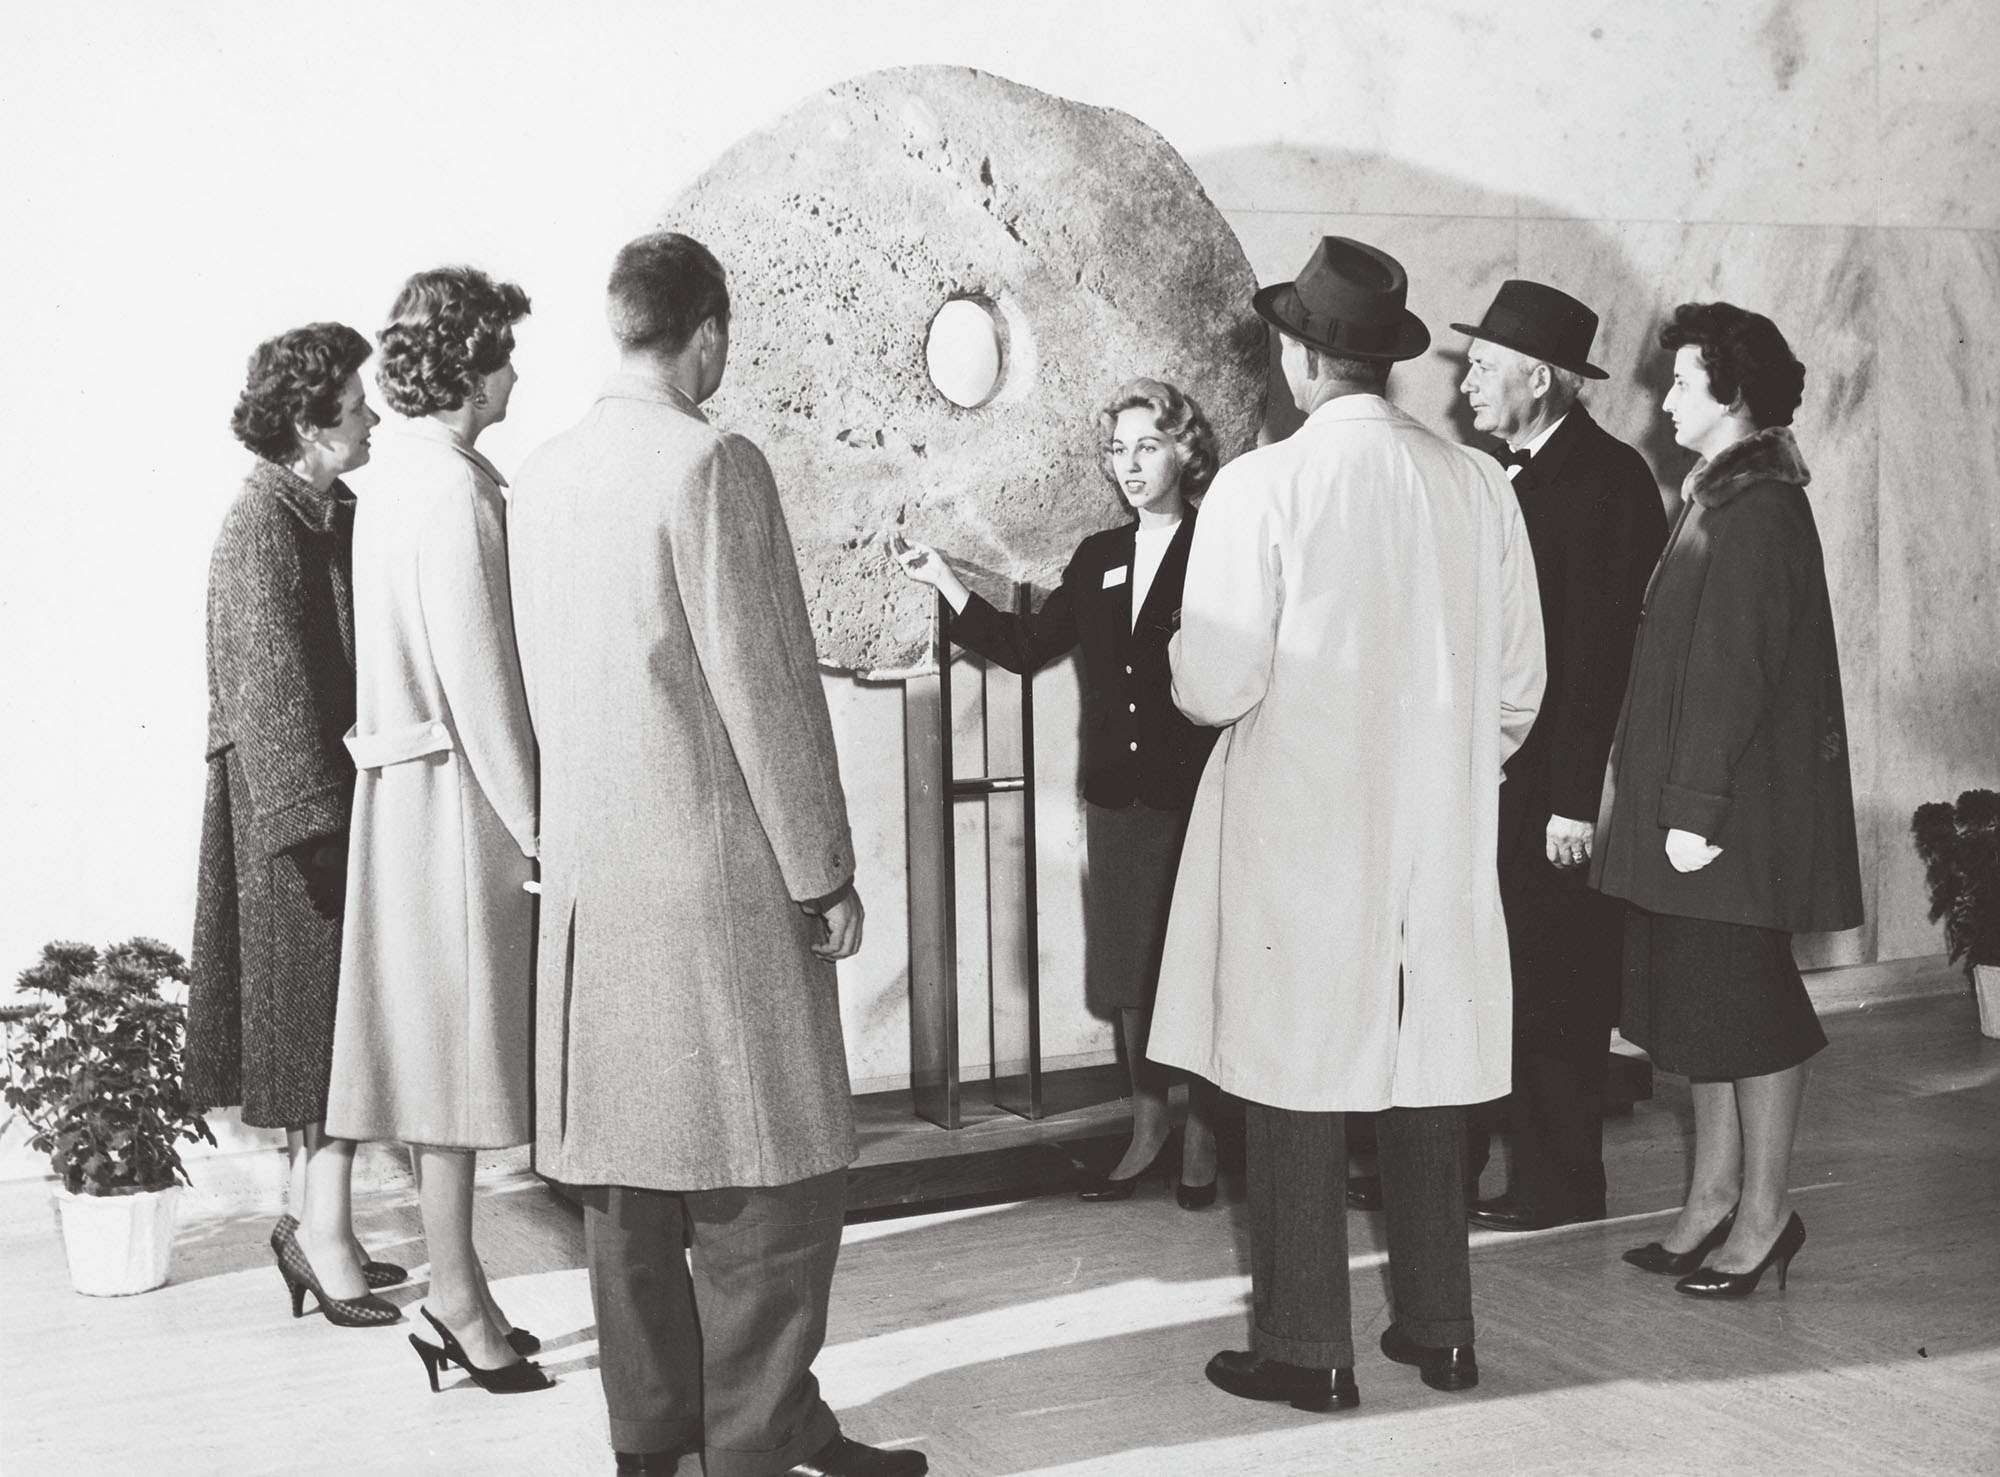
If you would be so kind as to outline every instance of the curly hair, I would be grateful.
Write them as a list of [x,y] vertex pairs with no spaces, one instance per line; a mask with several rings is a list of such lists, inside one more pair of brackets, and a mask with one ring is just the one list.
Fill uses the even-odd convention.
[[1775,324],[1767,317],[1720,301],[1680,304],[1660,333],[1660,347],[1670,352],[1690,344],[1698,347],[1700,360],[1708,378],[1710,396],[1718,403],[1727,407],[1740,397],[1758,429],[1790,425],[1802,398],[1806,371]]
[[1109,448],[1118,416],[1127,409],[1142,408],[1150,410],[1159,431],[1174,438],[1181,450],[1180,489],[1186,498],[1198,498],[1208,487],[1220,465],[1215,433],[1197,403],[1173,384],[1141,376],[1123,383],[1096,414],[1100,445],[1100,467],[1115,490],[1122,484],[1110,465]]
[[514,349],[513,325],[530,312],[529,296],[512,282],[496,283],[484,273],[470,266],[445,266],[410,276],[390,309],[390,320],[378,335],[381,357],[376,379],[390,408],[409,418],[441,410],[458,410],[474,392],[480,379],[507,364]]
[[248,361],[246,384],[231,415],[231,429],[239,441],[262,458],[283,464],[291,461],[300,450],[297,425],[329,427],[339,422],[342,395],[347,383],[372,353],[368,340],[355,329],[337,322],[318,322],[282,333],[259,344]]
[[624,350],[653,350],[673,354],[683,348],[706,319],[713,317],[726,324],[731,309],[724,268],[703,244],[679,232],[659,231],[632,240],[617,254],[607,286],[607,313],[614,338]]

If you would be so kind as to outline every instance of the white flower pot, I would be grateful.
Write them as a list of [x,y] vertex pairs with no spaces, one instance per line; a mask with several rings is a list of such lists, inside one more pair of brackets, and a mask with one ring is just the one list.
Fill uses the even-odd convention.
[[1977,998],[1981,1034],[1989,1038],[2000,1039],[2000,965],[1975,965],[1973,971],[1975,993]]
[[94,1296],[120,1296],[146,1292],[167,1281],[174,1232],[179,1186],[163,1190],[116,1196],[76,1195],[59,1187],[56,1197],[72,1286],[77,1293]]

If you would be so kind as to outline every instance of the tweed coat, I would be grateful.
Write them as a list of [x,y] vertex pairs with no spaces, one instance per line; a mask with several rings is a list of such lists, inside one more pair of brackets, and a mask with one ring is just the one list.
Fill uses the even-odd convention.
[[518,474],[509,528],[517,633],[530,711],[540,745],[542,902],[538,949],[536,1166],[558,1180],[680,1191],[787,1184],[843,1167],[853,1157],[852,1120],[833,965],[810,952],[819,926],[799,904],[832,896],[852,881],[855,861],[828,714],[792,546],[768,463],[749,440],[714,429],[687,396],[638,375],[613,376],[585,420],[537,451]]
[[[1805,487],[1810,476],[1788,427],[1757,430],[1690,470],[1669,544],[1646,594],[1626,697],[1610,757],[1591,883],[1653,912],[1793,932],[1840,930],[1863,922],[1857,841],[1837,647],[1822,551]],[[1669,829],[1688,830],[1722,850],[1698,872],[1676,872],[1663,851]]]
[[458,446],[442,423],[425,418],[400,422],[381,442],[362,482],[353,535],[358,719],[346,742],[358,768],[350,845],[345,933],[327,1126],[336,1136],[476,1148],[524,1144],[530,1135],[533,897],[525,891],[535,850],[535,753],[513,636],[501,476],[479,452]]
[[1216,730],[1191,723],[1173,702],[1167,648],[1179,618],[1182,585],[1197,514],[1189,508],[1170,542],[1134,623],[1131,600],[1136,521],[1088,535],[1073,554],[1059,584],[1037,612],[1024,618],[1001,613],[975,593],[949,625],[952,639],[1015,672],[1031,672],[1080,645],[1083,716],[1083,794],[1089,803],[1117,809],[1136,803],[1163,810],[1186,810],[1191,803]]
[[1533,559],[1517,501],[1493,459],[1445,441],[1379,396],[1353,393],[1322,404],[1288,440],[1249,453],[1224,468],[1208,493],[1190,557],[1173,657],[1175,699],[1194,721],[1225,727],[1200,782],[1177,879],[1148,1053],[1256,1103],[1303,1112],[1458,1105],[1504,1095],[1510,1083],[1512,990],[1494,854],[1502,766],[1532,725],[1544,683],[1544,651]]
[[1590,1062],[1601,1058],[1618,1015],[1624,909],[1587,886],[1585,868],[1556,868],[1546,857],[1546,828],[1552,815],[1591,823],[1597,816],[1606,760],[1622,702],[1640,603],[1668,531],[1659,489],[1643,457],[1604,430],[1578,402],[1512,480],[1535,556],[1549,674],[1540,712],[1525,743],[1507,762],[1500,797],[1499,875],[1512,955],[1516,1038],[1526,1053]]
[[210,564],[207,621],[209,707],[206,786],[191,963],[186,1088],[191,1100],[207,1106],[242,1104],[244,1123],[267,1127],[299,1127],[324,1120],[341,949],[342,916],[338,885],[310,865],[314,851],[347,835],[354,769],[341,739],[356,714],[350,572],[354,497],[338,480],[323,493],[281,466],[259,460],[223,521]]

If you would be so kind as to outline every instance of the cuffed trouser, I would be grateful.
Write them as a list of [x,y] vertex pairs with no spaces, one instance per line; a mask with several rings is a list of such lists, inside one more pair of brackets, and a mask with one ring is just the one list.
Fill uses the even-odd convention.
[[[1346,1139],[1342,1113],[1298,1112],[1245,1102],[1253,1300],[1252,1351],[1262,1356],[1312,1368],[1352,1367],[1353,1357],[1345,1201]],[[1474,1338],[1464,1197],[1465,1109],[1452,1107],[1387,1109],[1376,1115],[1376,1135],[1387,1227],[1393,1318],[1414,1342],[1434,1348],[1471,1344]]]
[[785,1186],[670,1192],[614,1186],[582,1187],[585,1241],[612,1444],[619,1451],[703,1450],[707,1477],[768,1477],[810,1456],[839,1434],[838,1421],[820,1396],[811,1366],[822,1345],[845,1205],[845,1172],[838,1171]]

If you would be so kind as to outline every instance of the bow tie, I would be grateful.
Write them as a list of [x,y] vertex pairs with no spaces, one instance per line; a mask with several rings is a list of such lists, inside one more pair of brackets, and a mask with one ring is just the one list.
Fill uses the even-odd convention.
[[1504,468],[1525,467],[1529,465],[1533,454],[1527,449],[1513,449],[1509,448],[1501,452],[1498,457]]

